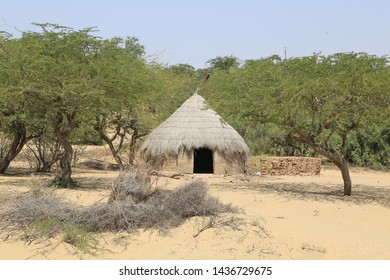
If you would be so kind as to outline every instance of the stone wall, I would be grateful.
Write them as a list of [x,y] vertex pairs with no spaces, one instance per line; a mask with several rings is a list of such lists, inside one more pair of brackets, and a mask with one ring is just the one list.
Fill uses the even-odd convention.
[[309,157],[274,157],[252,156],[248,161],[247,165],[249,173],[257,173],[259,172],[263,175],[271,175],[275,176],[282,175],[320,175],[321,167],[321,159],[317,158]]

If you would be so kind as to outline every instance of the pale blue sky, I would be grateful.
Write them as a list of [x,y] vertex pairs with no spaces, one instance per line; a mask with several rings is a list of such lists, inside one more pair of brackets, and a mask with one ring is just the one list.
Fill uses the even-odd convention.
[[160,62],[170,64],[187,63],[199,68],[206,67],[206,61],[217,56],[234,55],[242,60],[260,58],[275,54],[283,56],[285,46],[289,57],[311,55],[314,51],[329,54],[337,52],[362,51],[380,56],[390,54],[390,0],[293,0],[289,1],[275,0],[213,0],[182,1],[176,0],[155,1],[151,0],[126,1],[122,0],[83,0],[44,1],[0,0],[0,29],[17,34],[13,27],[22,30],[36,30],[30,23],[55,23],[79,29],[96,25],[99,30],[98,35],[104,38],[134,36],[145,46],[148,55],[157,58]]

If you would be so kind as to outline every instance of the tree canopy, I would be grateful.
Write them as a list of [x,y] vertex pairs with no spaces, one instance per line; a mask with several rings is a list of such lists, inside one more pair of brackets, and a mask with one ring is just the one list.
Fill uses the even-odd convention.
[[382,124],[389,116],[389,109],[390,73],[388,65],[389,61],[386,57],[378,57],[362,53],[340,53],[328,56],[316,54],[306,57],[283,60],[279,57],[275,56],[263,59],[249,61],[242,67],[234,71],[214,73],[214,79],[210,82],[209,93],[209,99],[212,104],[227,114],[233,115],[248,126],[256,127],[261,124],[272,123],[278,126],[292,140],[306,144],[319,154],[330,160],[341,170],[344,181],[344,194],[351,195],[351,182],[346,160],[344,156],[349,136],[353,132],[376,123]]
[[240,65],[239,60],[238,58],[232,55],[228,56],[222,56],[224,57],[218,56],[216,57],[207,61],[207,62],[210,66],[211,69],[216,70],[228,70],[231,68],[236,68]]

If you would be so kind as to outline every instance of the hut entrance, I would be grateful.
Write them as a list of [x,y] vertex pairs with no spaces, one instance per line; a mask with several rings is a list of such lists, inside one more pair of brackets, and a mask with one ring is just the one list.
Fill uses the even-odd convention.
[[207,148],[199,148],[194,150],[194,156],[193,173],[214,173],[213,158],[213,151]]

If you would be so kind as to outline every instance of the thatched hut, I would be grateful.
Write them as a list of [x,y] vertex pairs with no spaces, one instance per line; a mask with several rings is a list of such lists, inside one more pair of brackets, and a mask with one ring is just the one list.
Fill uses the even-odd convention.
[[226,174],[244,172],[246,161],[249,155],[249,149],[242,137],[214,111],[207,107],[204,98],[196,93],[188,99],[164,122],[150,133],[141,147],[140,152],[145,161],[156,168],[162,168],[167,171],[172,171],[188,173],[203,173]]

